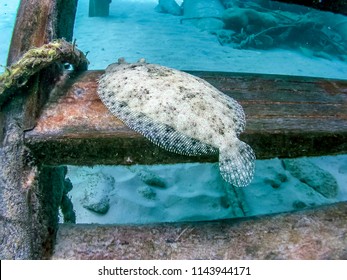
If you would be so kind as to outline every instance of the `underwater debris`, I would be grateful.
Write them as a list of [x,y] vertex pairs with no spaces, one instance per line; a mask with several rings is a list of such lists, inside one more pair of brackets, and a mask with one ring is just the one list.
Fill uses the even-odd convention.
[[177,3],[175,0],[159,0],[159,2],[155,9],[158,12],[162,13],[166,13],[179,16],[180,15],[182,15],[182,9]]
[[271,14],[263,12],[259,12],[252,9],[234,8],[230,8],[226,10],[225,9],[222,19],[225,25],[224,26],[225,29],[230,29],[240,33],[242,31],[248,34],[255,34],[265,29],[276,26],[278,22],[277,18]]
[[307,185],[327,198],[335,198],[338,193],[338,185],[336,179],[328,172],[322,169],[304,157],[299,159],[286,159],[282,160],[284,168],[290,172],[293,176],[297,178],[303,183]]
[[67,177],[64,181],[64,187],[62,199],[60,206],[61,211],[62,211],[64,223],[76,223],[76,214],[73,208],[73,204],[68,194],[73,188],[73,186],[71,180],[68,178]]
[[31,49],[24,54],[19,61],[8,67],[4,73],[0,75],[0,108],[8,98],[10,98],[17,88],[24,86],[29,80],[31,76],[32,76],[41,70],[57,62],[69,63],[69,64],[73,65],[75,71],[80,71],[87,70],[88,61],[83,53],[76,48],[75,44],[71,44],[63,39],[57,39],[40,47]]
[[290,16],[287,12],[282,15],[286,17],[280,17],[280,11],[266,13],[255,11],[250,12],[249,9],[234,8],[226,10],[223,19],[226,29],[230,29],[236,32],[229,40],[222,39],[223,44],[232,44],[234,47],[242,49],[247,48],[254,48],[263,49],[283,47],[301,50],[303,47],[312,50],[311,54],[316,56],[329,58],[329,56],[335,56],[342,60],[347,60],[347,51],[345,34],[340,27],[344,25],[343,22],[330,18],[326,15],[329,20],[325,19],[317,12],[312,12],[308,13],[304,16],[294,15]]
[[140,167],[135,165],[136,166],[129,166],[129,170],[137,175],[143,182],[149,186],[161,188],[167,188],[166,183],[164,179],[148,169],[147,167],[143,166]]
[[223,6],[219,0],[202,0],[198,1],[194,0],[185,0],[183,4],[184,18],[180,22],[186,21],[190,21],[194,25],[200,29],[209,31],[222,29],[224,25],[221,18],[224,10]]
[[[230,1],[226,0],[221,2],[225,8],[224,12],[213,13],[215,12],[206,13],[196,16],[186,15],[181,21],[193,20],[194,25],[215,35],[221,45],[229,45],[237,49],[256,49],[289,48],[300,51],[305,55],[311,56],[322,57],[328,59],[337,58],[344,61],[347,61],[347,22],[344,16],[306,9],[295,9],[288,5],[266,4],[269,1]],[[212,29],[201,24],[205,21],[209,22],[211,20],[222,22],[225,25],[219,28],[214,24]]]
[[158,65],[141,62],[129,64],[120,61],[107,67],[106,72],[99,81],[98,93],[105,106],[116,116],[132,129],[140,133],[154,143],[169,151],[185,155],[194,156],[219,153],[219,166],[222,177],[232,185],[240,187],[248,185],[253,178],[255,166],[255,156],[251,147],[238,139],[239,134],[245,129],[245,116],[242,107],[233,99],[222,93],[202,79],[180,71]]
[[109,196],[110,192],[114,189],[114,184],[115,182],[113,177],[100,173],[93,173],[91,174],[86,174],[85,179],[82,183],[82,185],[85,189],[84,195],[80,201],[83,207],[96,213],[101,214],[106,214],[110,207],[109,201],[110,202]]
[[157,195],[156,193],[151,187],[147,186],[142,186],[138,188],[137,191],[140,195],[146,199],[151,200],[155,200]]

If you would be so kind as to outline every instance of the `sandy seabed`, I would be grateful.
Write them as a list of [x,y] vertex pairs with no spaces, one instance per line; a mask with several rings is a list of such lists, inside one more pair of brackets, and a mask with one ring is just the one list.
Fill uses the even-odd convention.
[[[336,156],[314,157],[307,159],[322,170],[331,174],[336,179],[337,187],[337,194],[332,197],[326,197],[285,170],[280,159],[260,160],[256,162],[255,178],[250,185],[244,188],[233,188],[224,182],[219,173],[218,164],[203,163],[194,163],[167,165],[139,166],[126,167],[122,166],[69,167],[68,176],[71,180],[74,187],[70,193],[76,214],[77,223],[106,223],[116,224],[208,220],[259,215],[297,210],[307,207],[312,207],[347,200],[347,155]],[[109,207],[106,214],[100,214],[82,207],[105,202],[107,200]]]

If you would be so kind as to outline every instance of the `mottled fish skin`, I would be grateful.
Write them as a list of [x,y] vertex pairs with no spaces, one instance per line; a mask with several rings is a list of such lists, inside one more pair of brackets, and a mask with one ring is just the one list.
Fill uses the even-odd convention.
[[220,169],[222,177],[228,182],[236,186],[247,186],[253,178],[255,163],[255,156],[252,149],[245,143],[239,140],[238,135],[245,129],[245,115],[241,106],[233,99],[224,94],[202,79],[177,70],[153,64],[143,62],[133,64],[121,63],[111,64],[99,81],[98,93],[101,99],[109,110],[131,128],[139,132],[156,144],[167,150],[182,154],[193,155],[213,154],[220,152]]

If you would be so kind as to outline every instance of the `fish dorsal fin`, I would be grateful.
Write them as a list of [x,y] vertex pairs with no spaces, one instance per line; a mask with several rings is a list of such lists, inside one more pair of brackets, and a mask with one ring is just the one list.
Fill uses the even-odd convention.
[[244,187],[248,185],[252,180],[254,175],[255,167],[255,155],[251,147],[247,144],[239,140],[230,147],[224,147],[220,149],[219,161],[220,169],[221,174],[224,179],[231,184],[237,187]]

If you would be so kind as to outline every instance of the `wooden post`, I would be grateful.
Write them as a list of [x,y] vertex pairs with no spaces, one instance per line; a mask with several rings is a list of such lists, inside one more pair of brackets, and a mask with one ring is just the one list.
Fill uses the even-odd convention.
[[8,57],[7,61],[7,65],[10,65],[15,62],[28,50],[33,47],[39,47],[57,38],[64,38],[68,41],[72,41],[72,36],[74,24],[75,14],[77,7],[77,0],[68,1],[54,0],[22,0],[19,7],[15,25]]
[[[57,227],[57,220],[58,208],[62,198],[64,172],[59,168],[50,173],[43,165],[37,165],[29,150],[25,148],[23,140],[25,130],[32,129],[39,111],[62,68],[58,64],[34,76],[30,79],[26,86],[16,93],[16,97],[5,104],[1,107],[0,170],[0,241],[0,259],[39,259],[48,257],[52,249]],[[59,37],[71,37],[73,22],[71,15],[76,10],[77,0],[71,1],[49,0],[21,0],[8,58],[8,65],[12,64],[31,48],[40,46]],[[49,185],[38,182],[51,182]]]

